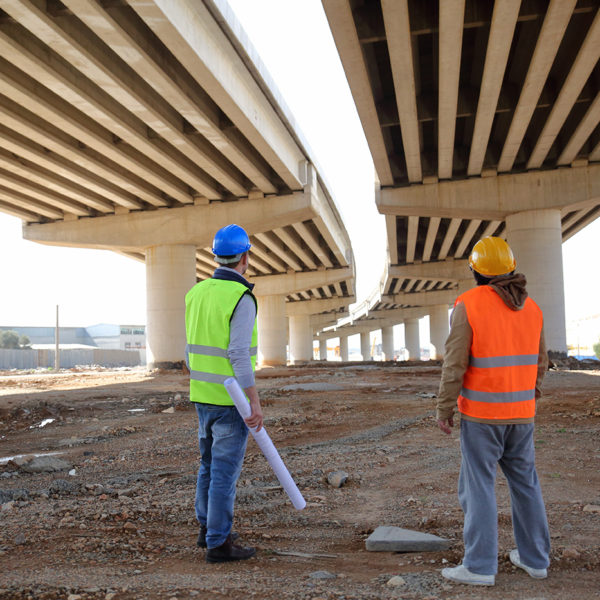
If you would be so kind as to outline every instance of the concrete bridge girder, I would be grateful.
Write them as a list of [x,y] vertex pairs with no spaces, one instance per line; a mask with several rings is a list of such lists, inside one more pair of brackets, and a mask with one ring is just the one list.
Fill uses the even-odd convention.
[[348,234],[341,224],[341,218],[333,201],[327,203],[327,195],[323,186],[318,177],[314,165],[305,162],[306,172],[306,182],[304,186],[304,193],[310,196],[312,208],[315,214],[314,219],[316,226],[326,242],[333,250],[340,264],[348,264],[353,265],[353,259],[351,245]]
[[[138,212],[47,224],[26,224],[23,230],[25,239],[58,245],[112,249],[116,246],[127,252],[146,252],[147,271],[154,269],[154,262],[147,259],[157,248],[210,247],[214,233],[225,222],[241,222],[251,236],[316,217],[326,219],[328,212],[326,203],[315,204],[316,193],[300,192],[285,196],[255,198],[239,202],[202,204],[149,212]],[[255,276],[250,279],[257,285],[256,293],[261,296],[280,296],[280,301],[267,301],[276,308],[289,295],[309,289],[346,282],[350,290],[354,274],[352,262],[351,266],[302,272],[291,271],[283,274]],[[266,324],[270,317],[277,322],[282,318],[279,310],[261,311],[263,330],[260,337],[265,343],[263,355],[270,364],[285,363],[287,334],[281,335],[281,325]],[[352,303],[353,297],[323,299],[310,302],[289,303],[294,317],[302,311],[307,315]],[[148,354],[155,364],[175,362],[182,358],[170,348],[165,355],[158,347],[165,338],[161,335],[151,335],[150,330],[161,320],[149,319],[149,344],[154,344],[155,350]],[[312,355],[305,357],[312,342],[312,325],[294,326],[290,331],[295,341],[302,334],[301,360],[308,360]],[[169,295],[173,288],[154,286],[148,289],[149,293]],[[351,256],[348,242],[335,251],[341,256]],[[187,256],[192,265],[196,263],[196,251]],[[344,236],[338,232],[332,232],[339,242],[344,243]],[[275,335],[272,340],[265,339],[270,335]],[[190,280],[187,289],[196,281]]]
[[252,282],[256,284],[256,293],[259,295],[281,295],[285,296],[297,292],[313,288],[317,286],[328,285],[341,282],[350,279],[353,275],[353,271],[351,267],[342,267],[327,270],[300,272],[290,272],[285,274],[265,275],[252,278]]
[[467,260],[452,260],[417,263],[402,265],[393,265],[388,268],[388,278],[409,279],[426,279],[449,283],[455,283],[470,277],[470,272]]
[[381,300],[388,303],[412,306],[434,306],[442,304],[449,305],[453,304],[458,294],[455,288],[450,290],[432,291],[409,293],[403,293],[382,295]]
[[330,311],[336,311],[349,305],[354,302],[354,296],[349,297],[322,299],[315,299],[307,301],[297,302],[290,302],[286,303],[286,313],[288,317],[304,315],[313,315],[317,316]]
[[313,330],[313,334],[318,337],[321,335],[321,332],[324,328],[334,326],[339,319],[348,316],[348,310],[343,310],[338,312],[332,313],[315,314],[310,316],[310,324]]
[[504,219],[510,215],[528,211],[552,209],[565,212],[593,206],[600,202],[600,165],[592,164],[583,167],[500,175],[451,181],[446,181],[416,186],[380,189],[375,198],[379,211],[384,214],[405,216],[409,215],[454,218],[491,219]]
[[[144,0],[130,0],[130,5],[181,63],[186,70],[202,81],[204,90],[213,98],[246,138],[259,150],[291,189],[300,189],[303,184],[299,168],[305,159],[277,114],[262,92],[240,56],[225,38],[222,26],[231,27],[234,21],[226,16],[218,23],[204,4],[190,0],[148,2]],[[235,33],[242,37],[243,32],[240,27]],[[257,56],[252,56],[255,65],[259,61]],[[226,10],[222,5],[216,10]]]
[[266,231],[295,222],[312,218],[315,214],[310,202],[310,197],[301,192],[283,196],[276,196],[226,203],[215,203],[112,215],[74,221],[60,221],[42,224],[31,223],[23,226],[23,237],[28,240],[56,245],[105,249],[119,248],[126,251],[139,251],[153,246],[181,244],[186,245],[192,244],[199,248],[210,247],[215,233],[225,223],[241,222],[249,235]]

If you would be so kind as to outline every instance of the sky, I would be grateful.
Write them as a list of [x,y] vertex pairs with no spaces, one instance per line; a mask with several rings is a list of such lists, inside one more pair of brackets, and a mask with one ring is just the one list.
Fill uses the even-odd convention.
[[[374,201],[373,164],[339,58],[319,0],[228,0],[266,66],[316,158],[342,216],[353,246],[357,273],[357,301],[365,299],[379,282],[386,260],[384,216],[378,214]],[[56,305],[60,305],[60,320],[62,326],[85,326],[99,323],[144,324],[146,320],[145,275],[143,263],[106,251],[53,247],[22,240],[20,220],[0,213],[0,326],[54,325]],[[597,255],[600,224],[598,220],[563,245],[564,273],[567,322],[600,313],[600,279],[589,273],[590,260]],[[420,332],[427,336],[428,329],[425,321]]]

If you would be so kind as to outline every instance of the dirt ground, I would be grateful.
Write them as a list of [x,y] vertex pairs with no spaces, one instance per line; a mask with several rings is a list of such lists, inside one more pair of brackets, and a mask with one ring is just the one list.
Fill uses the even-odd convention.
[[[306,509],[296,512],[251,438],[239,484],[234,526],[245,543],[258,547],[257,557],[241,563],[209,565],[195,544],[197,532],[193,508],[198,453],[195,411],[188,401],[187,377],[179,373],[149,373],[133,369],[0,375],[0,457],[52,452],[70,464],[66,471],[28,474],[11,461],[0,463],[0,599],[198,599],[247,598],[270,599],[445,599],[470,598],[546,600],[600,598],[600,371],[550,370],[545,381],[545,398],[539,403],[536,430],[537,465],[551,527],[552,561],[547,580],[536,581],[511,566],[507,554],[513,546],[508,488],[501,473],[497,483],[499,518],[499,572],[493,589],[447,583],[438,573],[444,566],[458,564],[462,556],[462,515],[456,494],[460,455],[457,429],[447,437],[436,428],[433,409],[440,373],[439,364],[326,364],[259,370],[257,381],[264,409],[266,428],[307,501]],[[367,552],[364,541],[378,525],[392,525],[431,533],[454,540],[450,549],[442,552],[414,553]],[[328,472],[346,470],[349,480],[339,489],[327,483]],[[387,584],[394,575],[402,578],[396,587]]]

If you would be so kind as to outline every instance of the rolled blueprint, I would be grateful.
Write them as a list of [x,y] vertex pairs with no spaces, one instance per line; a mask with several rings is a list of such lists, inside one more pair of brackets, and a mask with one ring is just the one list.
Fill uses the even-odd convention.
[[[264,427],[256,433],[255,428],[249,428],[255,440],[291,501],[294,507],[298,510],[302,510],[306,506],[306,502],[291,476]],[[224,385],[242,418],[245,419],[251,416],[251,410],[247,398],[235,378],[232,377],[225,380]]]

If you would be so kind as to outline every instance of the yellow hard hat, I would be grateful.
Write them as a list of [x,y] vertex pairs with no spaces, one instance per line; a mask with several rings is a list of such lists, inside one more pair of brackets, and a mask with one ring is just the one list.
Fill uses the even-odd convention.
[[516,267],[516,262],[510,247],[502,238],[489,236],[478,241],[475,245],[469,257],[469,264],[473,270],[482,275],[488,277],[500,276],[514,271]]

